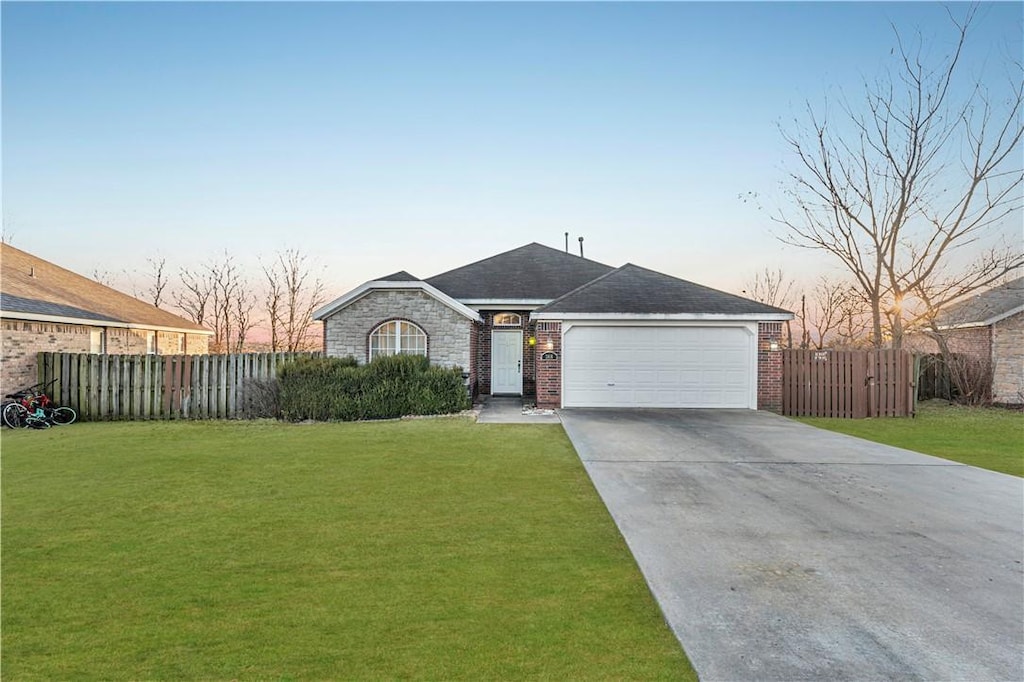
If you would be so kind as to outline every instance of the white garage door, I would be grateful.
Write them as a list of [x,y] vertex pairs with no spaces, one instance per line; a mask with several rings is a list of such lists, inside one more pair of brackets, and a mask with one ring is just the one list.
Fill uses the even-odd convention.
[[664,327],[574,326],[566,332],[563,343],[563,406],[568,407],[689,407],[754,408],[755,336],[744,327]]

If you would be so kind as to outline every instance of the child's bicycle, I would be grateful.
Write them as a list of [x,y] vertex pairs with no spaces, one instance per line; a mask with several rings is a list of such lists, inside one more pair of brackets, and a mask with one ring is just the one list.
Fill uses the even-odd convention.
[[77,414],[71,407],[57,407],[44,391],[57,382],[55,379],[47,383],[40,383],[5,396],[0,412],[3,423],[11,428],[29,428],[44,429],[54,425],[64,425],[73,423],[77,418]]

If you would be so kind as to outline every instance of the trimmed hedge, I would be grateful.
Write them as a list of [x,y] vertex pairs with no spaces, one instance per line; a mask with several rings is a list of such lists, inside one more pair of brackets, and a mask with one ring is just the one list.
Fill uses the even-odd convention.
[[410,415],[423,415],[455,413],[471,406],[460,369],[445,369],[430,365],[426,357],[409,355],[383,356],[366,365],[359,365],[354,358],[302,358],[280,365],[278,372],[280,410],[283,418],[290,421],[313,420],[321,421],[340,420],[387,419]]

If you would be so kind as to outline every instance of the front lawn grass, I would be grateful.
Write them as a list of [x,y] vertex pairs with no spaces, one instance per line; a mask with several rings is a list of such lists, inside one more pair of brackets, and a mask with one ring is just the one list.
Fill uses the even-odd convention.
[[664,621],[625,544],[559,426],[477,425],[462,418],[369,423],[289,425],[270,422],[98,423],[3,434],[3,526],[2,615],[4,679],[295,679],[697,679]]
[[879,418],[858,420],[817,418],[801,418],[798,420],[818,427],[971,465],[1017,476],[1024,476],[1024,412],[998,408],[966,407],[933,400],[919,404],[915,418]]

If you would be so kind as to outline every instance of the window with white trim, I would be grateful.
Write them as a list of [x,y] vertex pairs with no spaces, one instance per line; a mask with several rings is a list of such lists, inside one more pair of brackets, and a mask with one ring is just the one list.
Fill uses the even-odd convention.
[[427,356],[427,336],[421,328],[410,322],[402,320],[394,320],[383,324],[378,327],[369,335],[369,357],[371,361],[379,355],[409,354]]
[[493,326],[498,327],[517,327],[521,326],[521,317],[519,314],[507,312],[500,313],[496,313],[493,318]]
[[97,354],[102,354],[106,352],[106,334],[104,329],[94,328],[90,330],[90,353]]

